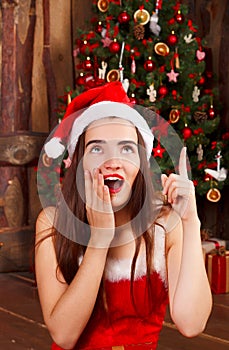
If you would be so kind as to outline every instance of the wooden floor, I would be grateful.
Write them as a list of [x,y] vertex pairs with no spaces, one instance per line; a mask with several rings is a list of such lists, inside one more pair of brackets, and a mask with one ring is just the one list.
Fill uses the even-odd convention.
[[[0,278],[0,350],[50,350],[51,340],[43,321],[37,294],[37,290],[32,275],[27,273],[1,273]],[[214,307],[206,329],[202,335],[194,338],[188,339],[179,334],[172,323],[168,314],[166,317],[163,329],[161,335],[158,350],[229,350],[229,294],[223,294],[214,296]]]

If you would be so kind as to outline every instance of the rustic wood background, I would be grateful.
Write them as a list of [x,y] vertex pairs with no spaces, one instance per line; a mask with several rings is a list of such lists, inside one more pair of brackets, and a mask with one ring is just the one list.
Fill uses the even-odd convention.
[[[55,111],[57,104],[57,97],[63,95],[66,86],[74,87],[74,80],[75,68],[72,54],[77,27],[86,28],[91,17],[91,8],[92,0],[1,0],[0,27],[0,77],[1,81],[0,122],[0,155],[0,240],[1,243],[1,233],[10,234],[11,230],[29,233],[24,227],[33,229],[36,218],[41,208],[36,189],[36,171],[34,170],[41,146],[50,131],[57,123]],[[199,36],[205,37],[210,55],[208,66],[217,76],[219,80],[220,98],[223,105],[222,120],[222,127],[229,127],[229,61],[229,45],[228,34],[229,2],[225,0],[185,0],[189,5],[192,19],[199,27]],[[213,204],[202,198],[198,198],[201,220],[205,228],[210,228],[215,236],[229,239],[228,196],[229,189],[224,189],[220,203]],[[15,201],[11,208],[12,199],[15,195]]]

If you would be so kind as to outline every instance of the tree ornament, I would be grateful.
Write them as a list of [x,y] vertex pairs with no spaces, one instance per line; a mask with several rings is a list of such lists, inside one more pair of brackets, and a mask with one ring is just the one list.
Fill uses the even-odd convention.
[[169,80],[169,82],[177,82],[177,78],[179,75],[179,73],[177,73],[173,70],[175,69],[173,69],[172,68],[170,72],[166,74],[168,76]]
[[169,119],[171,123],[175,123],[179,121],[180,117],[180,110],[176,109],[172,109],[170,112],[169,117]]
[[174,17],[175,21],[179,24],[182,24],[184,21],[184,17],[180,10],[178,10]]
[[102,12],[106,12],[108,9],[109,5],[109,1],[107,0],[98,0],[97,5],[98,9]]
[[131,73],[134,74],[136,73],[136,64],[134,56],[132,56],[131,67]]
[[195,40],[195,38],[193,38],[191,33],[189,33],[189,34],[184,36],[184,40],[186,44],[190,44],[191,42]]
[[43,153],[42,157],[42,161],[45,167],[50,167],[52,165],[53,161],[53,159],[48,157],[46,154],[47,153]]
[[148,72],[152,72],[155,68],[155,63],[153,62],[151,57],[148,57],[148,60],[145,61],[143,66],[146,71]]
[[85,84],[85,82],[84,73],[83,75],[82,71],[76,79],[76,84],[80,86]]
[[155,50],[156,54],[163,56],[167,56],[169,54],[170,50],[168,46],[164,43],[162,42],[158,42],[154,47],[154,52]]
[[137,10],[134,14],[134,18],[136,22],[142,24],[140,25],[145,25],[149,22],[150,18],[150,15],[148,11],[144,9],[141,9]]
[[137,104],[138,101],[137,100],[134,93],[133,92],[129,98],[131,103],[133,104]]
[[103,48],[108,47],[109,47],[112,42],[112,40],[108,37],[104,37],[106,38],[101,39],[101,41],[103,44]]
[[135,36],[137,40],[143,40],[145,34],[145,30],[144,26],[140,24],[136,24],[135,26],[134,24],[134,36]]
[[189,128],[186,124],[182,131],[183,136],[184,140],[185,140],[189,139],[192,135],[192,131],[191,128]]
[[122,82],[122,85],[126,93],[128,93],[129,85],[129,79],[125,78]]
[[130,15],[125,11],[121,12],[118,16],[118,20],[120,24],[125,24],[129,22],[130,20]]
[[220,200],[221,196],[221,195],[220,191],[216,188],[210,188],[209,191],[208,191],[206,196],[209,201],[214,202],[218,202]]
[[211,180],[212,180],[212,176],[211,175],[206,173],[204,176],[204,181],[207,182]]
[[163,154],[165,151],[165,149],[161,147],[160,143],[159,141],[157,147],[153,148],[153,155],[154,157],[158,157],[163,158]]
[[178,69],[180,69],[180,63],[178,51],[178,49],[176,46],[175,51],[174,57],[175,59],[175,67]]
[[197,150],[198,151],[196,151],[198,156],[197,157],[198,161],[202,161],[203,159],[203,151],[202,144],[199,144]]
[[170,35],[169,35],[167,39],[168,43],[168,44],[173,46],[177,44],[178,40],[178,38],[175,34],[173,30]]
[[210,175],[218,181],[225,181],[225,180],[227,176],[227,171],[224,167],[220,168],[220,159],[222,158],[221,154],[221,150],[220,152],[219,150],[216,156],[217,164],[217,170],[209,169],[205,169],[205,173],[209,174]]
[[119,81],[120,77],[120,75],[119,70],[115,69],[113,69],[109,71],[107,75],[107,78],[106,78],[108,82]]
[[159,36],[160,30],[161,32],[161,28],[158,24],[158,16],[157,12],[153,12],[153,13],[150,18],[150,22],[149,27],[151,31],[154,35]]
[[96,26],[95,30],[98,34],[102,33],[103,29],[104,29],[102,25],[102,22],[98,22],[97,26]]
[[161,85],[158,89],[158,93],[161,97],[165,97],[168,93],[168,89],[165,85]]
[[207,120],[208,117],[206,112],[199,111],[195,111],[193,116],[195,121],[198,123],[200,123],[205,120]]
[[200,61],[204,60],[205,56],[205,52],[201,51],[202,50],[197,50],[196,52],[196,56],[198,60],[199,61]]
[[210,119],[213,119],[215,115],[215,111],[214,110],[213,105],[211,105],[208,111],[208,115]]
[[120,50],[120,45],[115,38],[113,42],[111,42],[110,46],[109,44],[109,49],[111,53],[118,53]]
[[199,85],[204,85],[205,83],[205,78],[202,76],[201,76],[198,82]]
[[101,63],[101,68],[98,68],[99,74],[99,79],[105,79],[106,72],[107,66],[107,62],[103,61]]
[[147,94],[149,97],[149,101],[151,102],[155,102],[156,100],[157,92],[154,87],[154,84],[152,83],[147,90]]
[[198,102],[199,101],[200,89],[199,90],[198,86],[195,86],[192,94],[193,102]]
[[85,61],[83,63],[83,67],[85,71],[89,71],[92,70],[93,66],[92,62],[91,61],[90,57],[87,57]]

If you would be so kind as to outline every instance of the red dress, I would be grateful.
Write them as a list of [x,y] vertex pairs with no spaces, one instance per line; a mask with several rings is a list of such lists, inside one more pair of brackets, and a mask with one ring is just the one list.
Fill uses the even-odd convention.
[[[105,288],[108,313],[102,306],[96,305],[89,321],[86,327],[73,350],[90,349],[105,350],[118,349],[128,350],[129,349],[149,349],[156,350],[159,335],[163,322],[168,301],[167,284],[165,257],[165,235],[162,228],[157,227],[155,234],[154,261],[154,270],[151,275],[152,289],[152,294],[149,301],[146,285],[146,271],[145,256],[138,257],[136,268],[136,274],[133,287],[134,298],[137,302],[135,308],[133,305],[130,292],[130,278],[131,260],[114,260],[108,259],[105,271]],[[52,350],[63,350],[53,343]]]

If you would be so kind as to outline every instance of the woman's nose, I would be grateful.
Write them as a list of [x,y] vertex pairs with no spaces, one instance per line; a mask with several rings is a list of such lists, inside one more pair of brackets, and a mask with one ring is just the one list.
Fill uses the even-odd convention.
[[121,160],[117,158],[113,158],[106,160],[104,163],[104,168],[108,170],[117,170],[121,168],[122,167],[121,162]]

